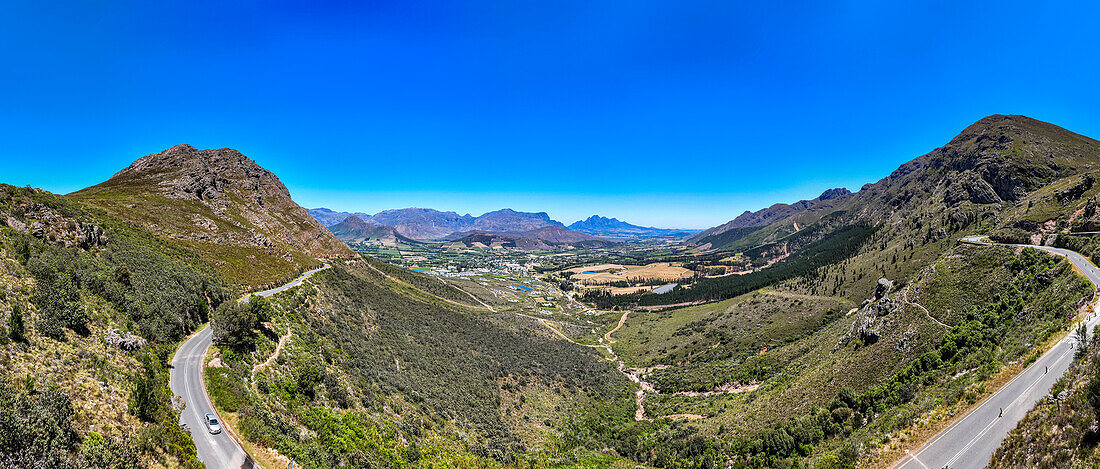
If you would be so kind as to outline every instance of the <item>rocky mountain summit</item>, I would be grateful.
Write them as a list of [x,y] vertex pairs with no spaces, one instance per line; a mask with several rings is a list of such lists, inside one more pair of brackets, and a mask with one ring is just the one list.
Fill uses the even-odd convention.
[[229,276],[245,284],[264,284],[316,264],[315,258],[353,256],[353,252],[293,201],[288,190],[275,175],[236,150],[230,149],[199,150],[189,145],[177,145],[163,151],[142,157],[104,182],[69,195],[75,199],[104,209],[112,215],[138,225],[166,238],[177,240],[187,249],[195,251],[217,268],[234,272]]
[[[288,190],[275,175],[236,150],[230,149],[200,150],[185,144],[142,157],[101,184],[76,192],[75,196],[93,198],[97,196],[157,196],[204,206],[208,211],[189,214],[190,223],[176,224],[153,223],[148,227],[173,237],[226,244],[274,248],[284,245],[316,257],[349,256],[351,251],[313,219],[306,210],[293,201]],[[130,210],[157,210],[158,203],[149,198],[127,205]]]
[[521,212],[507,208],[486,213],[474,219],[470,229],[493,232],[524,232],[550,226],[565,227],[562,223],[551,219],[546,212]]

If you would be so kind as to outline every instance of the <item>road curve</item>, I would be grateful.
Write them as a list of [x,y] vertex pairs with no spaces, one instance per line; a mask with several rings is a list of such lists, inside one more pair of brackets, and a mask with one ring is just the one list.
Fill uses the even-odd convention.
[[[1069,334],[1018,375],[965,415],[935,436],[917,450],[909,454],[896,465],[896,469],[963,468],[974,468],[987,466],[993,454],[1007,435],[1039,401],[1046,397],[1055,383],[1068,369],[1073,360],[1076,334]],[[1035,248],[1065,256],[1096,286],[1100,286],[1100,270],[1083,256],[1073,251],[1051,247],[1026,245],[1025,247]],[[1094,314],[1083,321],[1090,331],[1100,322],[1100,314]],[[961,239],[965,243],[990,245],[979,237],[974,236]]]
[[[170,387],[173,394],[181,397],[186,406],[181,414],[180,422],[190,430],[197,449],[198,457],[208,469],[224,468],[229,469],[240,469],[258,467],[244,449],[225,431],[214,436],[207,431],[203,417],[206,412],[215,412],[208,396],[202,374],[202,370],[207,349],[212,344],[212,332],[210,327],[206,327],[186,341],[179,347],[171,363],[170,376]],[[260,296],[269,296],[302,284],[310,276],[331,266],[327,264],[323,267],[309,271],[292,281],[280,287],[255,293]],[[246,302],[249,296],[245,296],[240,302]]]

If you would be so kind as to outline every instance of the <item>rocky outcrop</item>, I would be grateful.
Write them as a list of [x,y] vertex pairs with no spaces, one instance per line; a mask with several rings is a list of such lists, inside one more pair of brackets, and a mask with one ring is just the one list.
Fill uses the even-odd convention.
[[1083,195],[1090,189],[1092,188],[1095,182],[1095,178],[1091,174],[1083,175],[1078,182],[1067,188],[1057,191],[1055,194],[1056,199],[1063,204],[1079,199]]
[[970,169],[961,173],[948,184],[944,198],[945,203],[949,205],[954,205],[963,201],[969,201],[978,204],[989,204],[1002,202],[997,192],[990,183],[983,179],[975,172]]
[[857,347],[871,345],[879,341],[891,326],[891,316],[901,310],[902,306],[895,297],[887,295],[893,286],[892,282],[882,277],[876,284],[876,297],[863,302],[848,331],[839,339],[834,347],[834,352],[842,347],[851,343],[855,343]]
[[832,188],[834,189],[829,189],[823,192],[818,198],[819,201],[829,200],[834,199],[852,194],[848,189],[844,188]]
[[45,242],[70,247],[78,247],[86,250],[94,247],[106,245],[109,239],[100,226],[90,223],[83,223],[76,219],[63,216],[44,204],[32,202],[20,204],[16,208],[15,213],[6,216],[2,223],[12,228],[29,234]]
[[108,346],[127,351],[139,350],[145,346],[148,341],[138,336],[112,328],[107,330],[104,337],[104,341]]
[[883,298],[885,294],[891,291],[894,285],[893,282],[885,278],[880,278],[877,282],[876,287],[875,298]]
[[[149,229],[172,237],[224,244],[261,247],[277,251],[283,246],[302,251],[314,257],[351,256],[351,250],[311,217],[308,212],[293,201],[288,190],[275,175],[236,150],[230,149],[199,150],[189,145],[178,145],[163,151],[142,157],[103,183],[77,192],[74,196],[93,199],[101,195],[128,196],[134,201],[118,214],[139,219]],[[148,198],[149,195],[198,204],[181,206],[189,222],[183,223],[167,214],[173,207]]]

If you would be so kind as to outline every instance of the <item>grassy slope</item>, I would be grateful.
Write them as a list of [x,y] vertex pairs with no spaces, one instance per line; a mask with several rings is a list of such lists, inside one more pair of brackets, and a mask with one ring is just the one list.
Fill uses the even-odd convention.
[[[879,341],[867,345],[855,340],[837,344],[866,313],[862,311],[822,325],[821,319],[824,312],[840,303],[832,298],[808,297],[798,305],[793,298],[772,298],[776,293],[759,292],[719,303],[660,313],[642,313],[632,316],[618,336],[623,338],[613,348],[639,365],[668,364],[672,367],[652,373],[650,379],[669,392],[755,379],[763,385],[754,392],[701,397],[661,394],[647,396],[647,411],[656,415],[697,414],[707,417],[693,422],[707,433],[728,439],[740,435],[756,435],[790,420],[792,415],[809,415],[846,388],[861,391],[884,382],[940,343],[946,332],[966,319],[962,312],[992,301],[996,294],[1016,278],[1010,261],[1016,256],[1010,249],[959,247],[920,275],[908,293],[910,301],[926,306],[935,320],[918,307],[904,303],[904,287],[888,295],[896,301],[885,316],[871,312],[881,322]],[[869,426],[850,428],[844,436],[823,442],[822,449],[839,451],[846,441],[862,442],[866,451],[892,443],[882,436],[906,427],[923,414],[971,398],[965,391],[989,379],[997,369],[1027,353],[1027,344],[1040,342],[1089,290],[1063,261],[1049,273],[1055,280],[1027,300],[1029,310],[1042,312],[1043,316],[1010,333],[994,352],[961,360],[937,372],[936,385],[914,388],[914,396],[907,406],[883,408]],[[977,369],[958,380],[945,379],[957,373]],[[762,344],[773,345],[761,355]],[[750,327],[751,332],[736,329]]]
[[[784,282],[777,288],[805,295],[839,297],[855,303],[872,296],[878,277],[891,278],[903,288],[894,295],[899,306],[877,323],[882,335],[878,342],[864,347],[837,346],[838,340],[853,331],[853,323],[866,315],[862,312],[819,328],[789,330],[791,343],[762,355],[701,354],[696,350],[714,345],[709,338],[731,335],[728,329],[717,328],[673,335],[704,316],[710,305],[632,317],[615,347],[629,363],[673,365],[651,374],[650,379],[667,391],[688,390],[710,385],[756,379],[766,383],[755,393],[696,398],[671,395],[655,396],[646,408],[660,414],[699,414],[709,417],[695,423],[716,434],[757,434],[786,420],[792,408],[807,413],[816,405],[826,404],[845,387],[860,390],[880,382],[906,368],[915,358],[936,347],[948,329],[963,321],[962,311],[989,299],[1004,282],[1006,255],[978,254],[966,248],[951,248],[958,236],[1010,226],[1029,226],[1028,221],[1065,220],[1098,191],[1096,187],[1068,200],[1056,195],[1074,184],[1100,160],[1100,143],[1033,120],[995,116],[973,125],[946,147],[907,164],[881,182],[866,188],[842,206],[849,221],[870,221],[880,228],[855,256]],[[850,433],[871,448],[884,443],[875,436],[903,427],[943,403],[933,400],[946,397],[959,401],[959,380],[914,396],[919,405],[885,416],[867,429]],[[953,199],[960,190],[954,183],[970,172],[985,172],[1008,195],[1014,186],[1023,199],[993,204]],[[974,373],[983,380],[1050,331],[1051,319],[1039,325],[1029,324],[1007,333],[1025,339],[986,355],[981,373]],[[1058,298],[1033,298],[1045,313],[1070,307],[1088,291],[1087,287]],[[775,316],[794,313],[792,321],[806,314],[805,307],[791,307]],[[775,326],[758,320],[752,325],[774,334]],[[843,439],[825,444],[826,449],[839,450]],[[923,305],[931,314],[905,302],[905,298]],[[781,221],[770,229],[779,231],[791,221]],[[915,284],[906,296],[900,296],[909,282]]]
[[[49,213],[54,222],[41,222],[42,241],[14,227],[0,227],[0,317],[6,326],[0,344],[5,351],[0,362],[7,390],[34,399],[53,389],[63,392],[74,411],[71,422],[76,435],[76,446],[67,449],[58,440],[40,446],[76,455],[66,462],[44,462],[52,467],[96,461],[94,453],[105,444],[111,449],[99,456],[123,458],[101,464],[128,467],[132,465],[198,466],[190,438],[177,427],[178,416],[169,406],[166,362],[177,341],[205,319],[196,298],[218,301],[228,296],[211,269],[191,253],[176,248],[131,225],[64,197],[36,190],[0,185],[0,220],[31,225],[38,214]],[[61,305],[50,298],[68,298],[70,310],[87,314],[78,326],[57,328],[58,333],[47,334],[43,327],[57,323],[54,310]],[[87,247],[63,247],[60,243],[73,241],[77,224],[103,228],[106,245]],[[150,340],[140,351],[125,351],[107,345],[104,338],[110,328]],[[152,406],[145,416],[135,410],[135,383],[151,375]],[[26,340],[9,339],[13,307],[23,310]],[[43,279],[60,278],[48,294],[43,292]],[[47,427],[39,422],[19,425],[30,430]],[[142,357],[148,358],[151,368],[143,368]],[[42,453],[31,458],[48,461]],[[0,460],[11,455],[1,450]]]
[[[277,240],[275,248],[264,248],[253,246],[220,244],[170,236],[166,233],[185,233],[200,235],[207,230],[244,239],[252,238],[252,234],[245,227],[252,225],[240,214],[229,212],[218,217],[208,206],[197,200],[173,199],[151,193],[146,187],[116,183],[87,188],[70,195],[74,199],[103,209],[115,217],[132,222],[164,236],[165,240],[197,254],[206,262],[214,266],[231,283],[257,288],[277,284],[309,269],[319,267],[320,263],[311,256]],[[201,228],[194,223],[197,216],[212,224],[212,228]],[[240,204],[244,201],[233,200]]]
[[1055,384],[1050,395],[1061,399],[1048,399],[1037,404],[1008,436],[992,458],[989,468],[1013,468],[1024,467],[1048,469],[1067,467],[1100,467],[1100,439],[1097,434],[1098,416],[1097,408],[1090,402],[1089,391],[1100,379],[1097,372],[1100,367],[1100,343],[1096,342],[1094,333],[1090,331],[1092,342],[1089,352],[1083,356],[1079,355],[1063,378]]

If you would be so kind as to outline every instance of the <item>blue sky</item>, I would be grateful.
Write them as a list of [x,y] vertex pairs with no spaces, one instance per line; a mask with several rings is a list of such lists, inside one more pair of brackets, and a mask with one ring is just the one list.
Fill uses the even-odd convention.
[[64,193],[100,182],[138,157],[184,142],[203,148],[235,147],[278,175],[301,205],[370,212],[413,205],[478,214],[502,207],[549,213],[566,224],[594,213],[661,227],[707,227],[773,203],[811,198],[830,187],[857,188],[887,175],[898,165],[943,144],[971,122],[993,113],[1024,114],[1100,138],[1100,36],[1095,34],[1096,2],[827,2],[560,1],[556,2],[205,2],[5,1],[0,19],[0,144],[0,181]]

